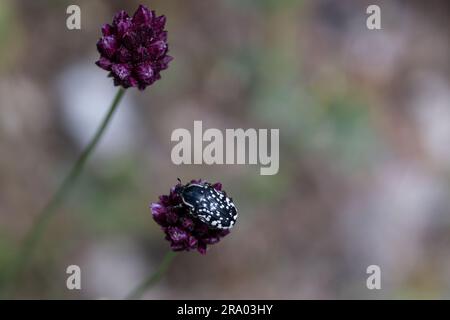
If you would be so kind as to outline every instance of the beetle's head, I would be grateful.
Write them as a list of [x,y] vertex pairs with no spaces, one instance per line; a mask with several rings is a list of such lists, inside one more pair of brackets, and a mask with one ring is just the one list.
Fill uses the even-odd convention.
[[178,194],[179,194],[183,191],[184,187],[180,178],[177,178],[178,182],[178,183],[175,187],[174,192]]

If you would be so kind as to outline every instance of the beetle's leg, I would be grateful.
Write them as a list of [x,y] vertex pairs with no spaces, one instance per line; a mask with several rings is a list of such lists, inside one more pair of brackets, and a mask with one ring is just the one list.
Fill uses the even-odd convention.
[[189,207],[188,210],[189,210],[189,214],[195,217],[197,217],[197,214],[196,214],[194,209],[191,207]]
[[170,206],[171,209],[179,209],[183,207],[183,204],[181,203],[179,204],[174,206]]

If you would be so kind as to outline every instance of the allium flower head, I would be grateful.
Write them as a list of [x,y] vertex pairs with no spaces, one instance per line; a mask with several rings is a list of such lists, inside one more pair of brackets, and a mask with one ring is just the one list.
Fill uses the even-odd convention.
[[141,91],[161,78],[160,72],[168,68],[168,64],[173,58],[168,54],[167,31],[164,30],[166,21],[165,15],[157,16],[154,11],[150,11],[147,7],[140,5],[133,17],[129,17],[125,11],[121,11],[116,14],[113,20],[112,24],[105,24],[102,28],[102,36],[96,45],[100,54],[100,58],[96,63],[99,67],[110,72],[109,76],[114,78],[114,84],[125,88],[134,87],[138,87]]
[[[169,195],[163,195],[159,197],[159,202],[151,204],[151,209],[154,220],[159,224],[166,235],[166,238],[170,243],[172,250],[177,251],[188,251],[196,249],[202,254],[206,254],[207,246],[219,242],[221,238],[229,234],[230,230],[218,229],[211,229],[209,226],[190,214],[188,208],[184,205],[178,191],[183,185],[179,183],[171,189]],[[216,190],[221,191],[223,186],[219,183],[212,185]],[[192,180],[191,183],[202,183],[202,180]]]

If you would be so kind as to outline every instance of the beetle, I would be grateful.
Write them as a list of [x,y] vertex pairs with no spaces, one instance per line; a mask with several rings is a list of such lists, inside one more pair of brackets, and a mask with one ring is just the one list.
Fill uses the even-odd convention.
[[[190,183],[178,186],[175,191],[178,193],[182,200],[184,206],[186,206],[190,215],[197,218],[209,227],[213,229],[230,229],[235,225],[238,214],[237,210],[233,202],[232,198],[228,197],[223,191],[216,190],[210,183],[204,182],[200,183]],[[179,178],[178,180],[181,185],[181,181]]]

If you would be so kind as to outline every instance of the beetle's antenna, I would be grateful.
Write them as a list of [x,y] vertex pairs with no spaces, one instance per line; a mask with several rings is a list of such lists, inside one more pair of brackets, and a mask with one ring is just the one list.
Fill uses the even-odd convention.
[[182,184],[182,182],[180,178],[178,176],[177,179],[180,184]]

